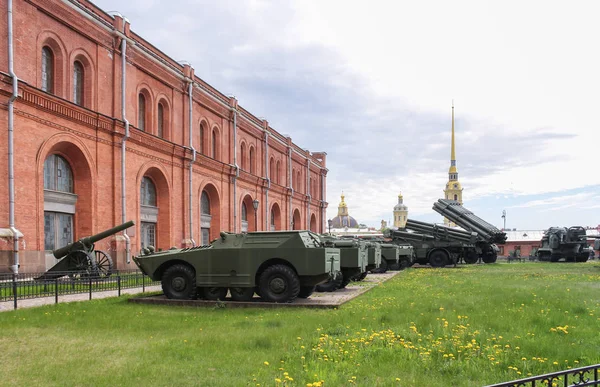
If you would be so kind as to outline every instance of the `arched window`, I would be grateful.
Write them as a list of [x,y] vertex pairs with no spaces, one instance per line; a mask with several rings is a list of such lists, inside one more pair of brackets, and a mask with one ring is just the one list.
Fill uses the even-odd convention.
[[145,97],[141,92],[138,97],[138,129],[144,131],[145,131],[146,106],[146,99]]
[[281,179],[281,166],[280,161],[277,161],[276,166],[276,182],[281,185],[282,184]]
[[250,171],[251,174],[255,174],[256,173],[256,169],[255,156],[254,147],[251,146],[249,152]]
[[54,93],[54,56],[52,50],[47,46],[42,47],[42,63],[41,67],[42,81],[42,90],[49,93]]
[[44,189],[63,192],[73,193],[73,180],[71,168],[66,160],[60,156],[56,155],[51,155],[45,160],[44,167]]
[[241,152],[241,161],[240,165],[242,170],[247,170],[246,153],[246,147],[245,143],[242,142],[240,148]]
[[455,193],[454,198],[454,200],[457,201],[458,199],[458,197]]
[[157,135],[162,138],[164,133],[164,108],[162,103],[158,103],[157,120]]
[[217,141],[217,138],[216,131],[214,130],[212,131],[211,150],[211,157],[216,160]]
[[141,200],[142,205],[157,207],[156,188],[152,180],[148,177],[143,177],[142,181],[140,194]]
[[205,154],[204,148],[205,138],[205,131],[204,126],[201,122],[200,126],[200,130],[199,141],[200,139],[199,146],[199,151],[201,154]]
[[73,67],[73,102],[78,105],[83,106],[84,102],[84,68],[83,64],[79,61],[75,61]]
[[201,244],[207,245],[210,241],[210,229],[212,217],[210,214],[211,213],[210,204],[210,200],[208,195],[206,191],[202,191],[200,207],[201,207]]
[[275,212],[273,207],[271,211],[271,216],[270,227],[271,231],[275,231]]
[[148,177],[144,175],[141,185],[140,190],[141,216],[142,220],[141,225],[141,236],[140,241],[142,249],[151,246],[156,246],[156,227],[158,219],[157,202],[156,187],[153,181]]
[[243,202],[242,201],[241,213],[242,221],[248,221],[247,216],[247,208],[245,203]]
[[275,165],[274,160],[275,159],[271,158],[269,164],[269,176],[268,176],[271,181],[273,181],[275,176]]
[[44,190],[56,191],[49,195],[44,194],[44,231],[44,246],[45,250],[53,250],[73,242],[73,230],[75,207],[77,197],[74,195],[73,178],[71,167],[65,159],[57,155],[49,155],[44,162]]
[[297,190],[300,191],[301,191],[302,186],[301,179],[301,173],[299,170],[297,173]]
[[204,192],[203,190],[201,197],[201,214],[205,215],[209,215],[211,214],[210,209],[210,200],[208,195],[205,190]]

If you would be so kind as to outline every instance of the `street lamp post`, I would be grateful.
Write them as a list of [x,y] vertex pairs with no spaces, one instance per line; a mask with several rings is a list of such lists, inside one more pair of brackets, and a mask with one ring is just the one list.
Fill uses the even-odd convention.
[[503,225],[503,230],[506,231],[506,210],[504,210],[502,211]]
[[257,210],[259,205],[259,201],[256,199],[254,199],[253,202],[254,213],[255,221],[255,231],[258,231],[258,227]]
[[330,219],[326,222],[328,222],[329,234],[331,234],[331,229],[333,221]]

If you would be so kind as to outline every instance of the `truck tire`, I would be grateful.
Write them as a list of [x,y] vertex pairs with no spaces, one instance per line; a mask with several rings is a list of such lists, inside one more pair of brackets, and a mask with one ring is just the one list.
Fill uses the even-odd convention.
[[479,259],[478,254],[474,251],[468,251],[463,258],[466,264],[473,264],[477,263],[478,259]]
[[231,295],[232,300],[237,301],[251,301],[254,295],[254,288],[249,288],[235,287],[233,288],[229,288],[229,291]]
[[196,276],[194,270],[187,265],[179,264],[175,264],[166,269],[161,278],[161,284],[163,292],[168,299],[195,299],[197,296],[196,281]]
[[224,287],[204,287],[206,288],[202,288],[202,295],[204,299],[209,300],[223,300],[226,298],[227,292],[228,289]]
[[331,279],[327,282],[320,284],[316,286],[316,291],[319,292],[332,292],[340,288],[341,284],[343,280],[343,276],[339,275],[335,280],[331,280]]
[[316,287],[314,286],[301,286],[300,289],[300,291],[298,295],[298,298],[301,298],[305,299],[312,295],[314,292]]
[[487,264],[490,263],[495,263],[497,260],[497,254],[495,253],[491,253],[487,254],[484,254],[482,258],[483,262]]
[[352,280],[357,281],[355,282],[363,281],[366,277],[368,273],[366,271],[353,277]]
[[388,264],[386,260],[382,257],[381,262],[379,267],[372,270],[370,271],[373,273],[378,273],[376,274],[384,273],[388,271]]
[[340,289],[346,288],[347,285],[351,282],[352,278],[352,277],[348,275],[343,275],[342,273],[342,280],[340,284]]
[[441,250],[437,250],[433,252],[432,252],[429,257],[429,264],[433,267],[444,267],[448,264],[449,258],[447,253]]
[[288,303],[296,299],[300,291],[300,282],[296,273],[289,267],[283,264],[276,264],[266,268],[260,276],[259,284],[261,297],[267,301],[279,303]]

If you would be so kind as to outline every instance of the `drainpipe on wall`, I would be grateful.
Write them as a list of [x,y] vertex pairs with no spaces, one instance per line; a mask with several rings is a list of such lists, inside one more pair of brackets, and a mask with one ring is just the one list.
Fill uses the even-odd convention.
[[311,194],[310,185],[310,160],[307,156],[307,172],[306,183],[307,191],[306,193],[308,198],[307,203],[307,226],[306,228],[310,230],[310,220],[311,222],[310,215]]
[[289,184],[289,188],[291,192],[289,202],[289,226],[288,226],[290,230],[293,229],[292,225],[293,219],[292,208],[292,204],[294,192],[293,185],[292,164],[292,151],[291,147],[289,148],[288,149],[288,164]]
[[268,205],[269,199],[269,191],[271,183],[270,175],[269,160],[269,155],[268,136],[269,138],[268,126],[266,123],[264,128],[265,134],[265,158],[266,178],[267,184],[265,194],[265,210],[266,226],[265,230],[270,230],[269,223],[269,210]]
[[[126,207],[126,142],[129,137],[129,122],[126,117],[126,59],[127,39],[123,36],[121,43],[122,69],[121,92],[121,107],[122,119],[125,124],[125,133],[121,145],[121,187],[122,223],[127,222]],[[131,241],[127,233],[127,230],[123,230],[123,234],[126,244],[126,263],[130,265],[131,259]],[[124,29],[123,33],[125,34],[125,21],[124,24]]]
[[196,160],[196,150],[193,145],[192,135],[193,119],[193,80],[191,80],[188,86],[189,102],[189,144],[192,151],[192,159],[189,166],[189,225],[190,239],[192,246],[196,246],[196,243],[193,237],[193,165]]
[[8,174],[9,182],[8,186],[9,196],[9,229],[12,234],[13,244],[13,264],[10,268],[14,275],[18,274],[18,270],[20,265],[19,260],[19,237],[20,233],[15,226],[15,199],[14,176],[14,102],[18,97],[18,78],[14,72],[13,63],[13,35],[12,12],[13,14],[12,0],[8,0],[8,51],[9,73],[12,79],[12,94],[8,102]]
[[234,147],[233,154],[234,162],[235,174],[232,179],[233,181],[233,217],[234,223],[233,232],[236,233],[237,229],[237,179],[239,176],[239,167],[237,163],[237,103],[233,110],[233,141]]

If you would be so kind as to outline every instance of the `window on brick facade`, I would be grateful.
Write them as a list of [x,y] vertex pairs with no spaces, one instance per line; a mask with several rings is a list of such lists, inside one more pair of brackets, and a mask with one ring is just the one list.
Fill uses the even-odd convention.
[[247,209],[246,204],[242,202],[241,214],[242,220],[243,221],[248,221],[247,214]]
[[250,171],[250,173],[255,174],[256,174],[256,164],[254,147],[251,146],[249,152]]
[[144,131],[145,131],[146,107],[146,99],[145,97],[141,92],[138,97],[138,129]]
[[147,206],[151,206],[156,207],[157,205],[156,187],[152,180],[148,177],[144,176],[142,182],[140,189],[140,200],[142,205]]
[[73,180],[72,171],[69,164],[63,157],[56,155],[49,155],[44,162],[44,189],[63,192],[73,193]]
[[164,108],[162,103],[158,103],[157,120],[157,134],[159,137],[163,137],[164,133]]
[[274,181],[275,171],[275,165],[274,160],[275,159],[271,158],[269,164],[269,176],[268,176],[271,181]]
[[242,170],[247,170],[246,151],[246,144],[243,142],[242,141],[240,148],[241,149],[240,153],[241,157],[240,156],[241,160],[240,166]]
[[276,166],[276,179],[277,183],[281,185],[282,184],[281,179],[281,165],[280,161],[277,161]]
[[211,157],[214,159],[218,158],[217,157],[217,135],[215,130],[212,131],[211,146]]
[[210,243],[210,231],[212,218],[211,213],[210,204],[210,200],[209,196],[206,191],[202,191],[200,203],[201,221],[201,244],[205,245]]
[[41,66],[42,82],[42,90],[49,93],[54,93],[54,56],[52,50],[47,46],[42,47],[42,62]]
[[84,102],[84,67],[82,63],[78,61],[75,61],[73,67],[73,102],[78,105],[83,106]]

